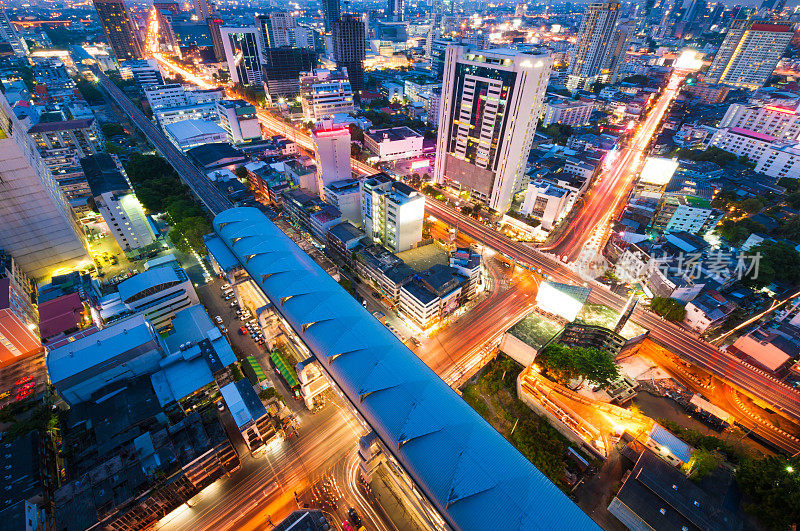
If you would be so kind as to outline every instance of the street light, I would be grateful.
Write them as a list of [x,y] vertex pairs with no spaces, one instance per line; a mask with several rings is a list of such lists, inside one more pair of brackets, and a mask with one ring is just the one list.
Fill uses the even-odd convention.
[[792,466],[787,466],[786,469],[787,472],[792,473],[793,473],[794,470]]

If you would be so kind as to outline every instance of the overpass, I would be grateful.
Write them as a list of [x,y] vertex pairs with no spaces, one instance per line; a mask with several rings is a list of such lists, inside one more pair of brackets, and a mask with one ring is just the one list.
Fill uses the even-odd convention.
[[227,198],[166,136],[159,127],[153,124],[107,76],[96,66],[92,66],[93,73],[99,80],[100,85],[114,102],[119,106],[132,122],[145,136],[162,156],[166,159],[203,205],[211,214],[215,215],[234,206]]
[[256,208],[234,208],[217,215],[212,223],[216,233],[284,319],[315,356],[328,377],[361,420],[369,426],[382,451],[394,459],[445,523],[439,527],[468,530],[501,529],[599,529],[593,521],[467,404],[456,393]]
[[[649,337],[692,363],[751,395],[792,419],[800,421],[800,392],[761,370],[703,340],[698,336],[677,324],[665,320],[648,310],[637,306],[631,319],[649,330]],[[524,266],[544,274],[556,281],[582,285],[587,282],[564,264],[544,254],[540,251],[524,243],[517,242],[490,227],[462,214],[453,208],[427,197],[425,212],[455,227],[477,241],[501,253]],[[603,304],[621,312],[626,302],[625,298],[612,292],[601,284],[594,282],[590,302]],[[800,441],[791,441],[795,451],[800,451]]]

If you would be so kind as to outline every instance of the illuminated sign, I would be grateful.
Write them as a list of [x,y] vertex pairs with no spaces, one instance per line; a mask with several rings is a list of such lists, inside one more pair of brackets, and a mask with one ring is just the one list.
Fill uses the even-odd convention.
[[679,166],[677,160],[667,158],[649,157],[646,161],[640,176],[640,183],[659,185],[664,185],[668,183]]
[[417,160],[412,162],[411,165],[411,169],[412,171],[425,168],[429,168],[430,164],[428,159],[420,159],[422,160]]
[[796,111],[789,109],[787,109],[775,106],[765,106],[765,110],[777,112],[785,114],[794,115]]

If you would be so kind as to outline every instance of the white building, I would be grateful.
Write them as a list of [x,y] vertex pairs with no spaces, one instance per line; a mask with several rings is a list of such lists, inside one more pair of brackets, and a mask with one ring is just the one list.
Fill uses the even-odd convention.
[[145,214],[136,196],[131,191],[113,191],[104,193],[95,197],[95,201],[102,217],[107,224],[111,232],[121,249],[127,250],[140,248],[152,244],[157,240],[152,227]]
[[337,181],[330,183],[324,187],[321,197],[323,201],[336,207],[341,213],[342,219],[348,221],[357,226],[361,225],[361,208],[362,194],[360,182],[354,179],[346,179],[341,181]]
[[1,9],[0,12],[0,39],[9,43],[16,56],[21,57],[25,57],[29,52],[25,39],[20,37],[13,25],[8,18],[5,9]]
[[720,128],[739,128],[771,136],[780,139],[793,142],[800,140],[800,104],[795,100],[791,105],[783,104],[776,102],[743,104],[745,103],[734,103],[729,106],[724,116],[719,123]]
[[123,79],[134,79],[139,86],[157,85],[163,83],[162,74],[157,61],[154,59],[141,59],[133,60],[121,61],[119,70],[120,74]]
[[528,215],[540,220],[542,229],[547,230],[551,229],[565,211],[570,195],[568,191],[545,181],[538,180],[530,183],[527,189],[524,202],[520,210],[523,214]]
[[447,183],[470,192],[473,199],[479,199],[498,212],[505,212],[510,208],[513,194],[524,174],[552,65],[550,57],[546,55],[530,55],[507,49],[496,49],[489,51],[473,51],[464,46],[450,45],[446,52],[434,175],[436,183]]
[[390,101],[402,101],[404,97],[404,86],[397,83],[385,82],[381,84],[380,90],[383,95]]
[[4,97],[0,97],[0,185],[0,248],[14,257],[15,261],[28,277],[35,279],[45,278],[60,270],[72,271],[91,264],[83,235],[73,216],[70,206],[57,182],[39,154],[35,144],[8,104]]
[[691,196],[666,194],[661,198],[658,211],[653,221],[653,228],[667,232],[688,232],[693,233],[706,232],[715,227],[717,222],[721,219],[723,212],[713,208],[707,200]]
[[118,292],[100,299],[101,315],[107,321],[116,319],[133,314],[143,315],[158,331],[170,326],[176,313],[182,309],[200,303],[191,281],[183,269],[179,267],[175,260],[131,276],[118,284]]
[[312,140],[314,144],[316,164],[317,186],[313,192],[321,196],[325,186],[331,183],[351,178],[351,154],[350,145],[351,137],[347,125],[335,124],[328,117],[318,123],[311,133]]
[[228,133],[221,127],[214,122],[190,119],[169,124],[164,127],[168,137],[179,148],[184,151],[203,144],[222,142],[228,142]]
[[375,243],[379,243],[393,252],[400,252],[410,249],[422,239],[422,232],[425,203],[425,197],[409,186],[392,180],[384,174],[379,174],[363,181],[362,186],[362,220],[364,231]]
[[572,126],[582,126],[588,124],[594,107],[594,102],[585,99],[577,100],[571,100],[561,99],[557,101],[552,101],[547,103],[543,121],[543,127],[556,123]]
[[720,84],[752,90],[756,90],[762,87],[772,73],[794,35],[793,22],[747,20],[735,20],[728,29],[723,41],[703,79],[708,84]]
[[186,105],[171,107],[163,107],[154,111],[154,116],[156,120],[163,128],[169,124],[186,120],[219,121],[216,102],[207,102],[199,104],[193,103]]
[[392,128],[373,130],[368,131],[364,133],[364,139],[365,147],[378,156],[380,161],[388,161],[406,159],[417,157],[422,155],[423,151],[423,136],[409,128],[404,126]]
[[234,144],[262,139],[262,133],[260,123],[254,106],[242,100],[222,100],[215,103],[220,125],[224,129],[228,136],[228,141]]
[[311,73],[301,74],[299,81],[301,102],[303,111],[303,120],[316,122],[329,115],[344,113],[353,113],[355,109],[352,90],[346,71],[342,72],[319,69]]
[[186,92],[181,84],[173,83],[174,84],[156,85],[152,85],[144,87],[144,93],[152,110],[155,111],[162,108],[186,106],[188,103],[186,96]]
[[734,154],[738,157],[747,156],[749,160],[756,163],[755,171],[777,178],[785,177],[800,178],[800,144],[781,141],[772,136],[740,128],[719,128],[711,139],[710,146],[714,146]]
[[721,325],[736,308],[735,304],[731,303],[723,296],[717,292],[712,290],[701,294],[686,304],[686,314],[683,323],[692,330],[696,332],[701,333]]
[[259,30],[255,27],[220,27],[224,51],[232,82],[247,85],[260,85],[264,79],[262,69],[264,56],[260,41]]
[[399,297],[399,310],[423,330],[427,329],[457,309],[466,298],[465,287],[469,285],[469,280],[452,267],[438,264],[414,276],[411,281],[406,283],[401,287]]

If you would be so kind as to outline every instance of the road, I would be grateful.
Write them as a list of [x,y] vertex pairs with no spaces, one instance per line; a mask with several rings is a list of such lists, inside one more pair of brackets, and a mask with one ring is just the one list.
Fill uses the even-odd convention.
[[[676,324],[666,321],[649,311],[637,308],[631,319],[650,331],[650,338],[668,348],[690,362],[726,381],[794,420],[800,420],[800,393],[763,371],[733,356],[719,350],[714,346]],[[523,243],[515,242],[503,234],[469,217],[463,215],[455,209],[426,197],[426,210],[435,217],[453,226],[457,224],[464,233],[526,266],[540,270],[554,281],[582,285],[586,283],[580,276],[566,266]],[[590,302],[604,304],[620,312],[626,302],[625,298],[613,293],[601,284],[593,282]]]
[[679,92],[679,87],[685,75],[676,71],[626,147],[617,152],[610,152],[595,185],[587,192],[582,205],[570,223],[569,228],[561,233],[557,240],[544,249],[571,262],[577,259],[585,245],[596,231],[605,229],[626,198],[643,160],[645,151],[654,135],[658,132],[662,119]]
[[109,97],[119,106],[137,128],[141,130],[149,141],[156,149],[173,167],[182,179],[211,214],[215,215],[234,206],[224,194],[168,139],[161,129],[154,125],[106,75],[98,67],[92,67],[92,71],[99,80],[101,86]]

